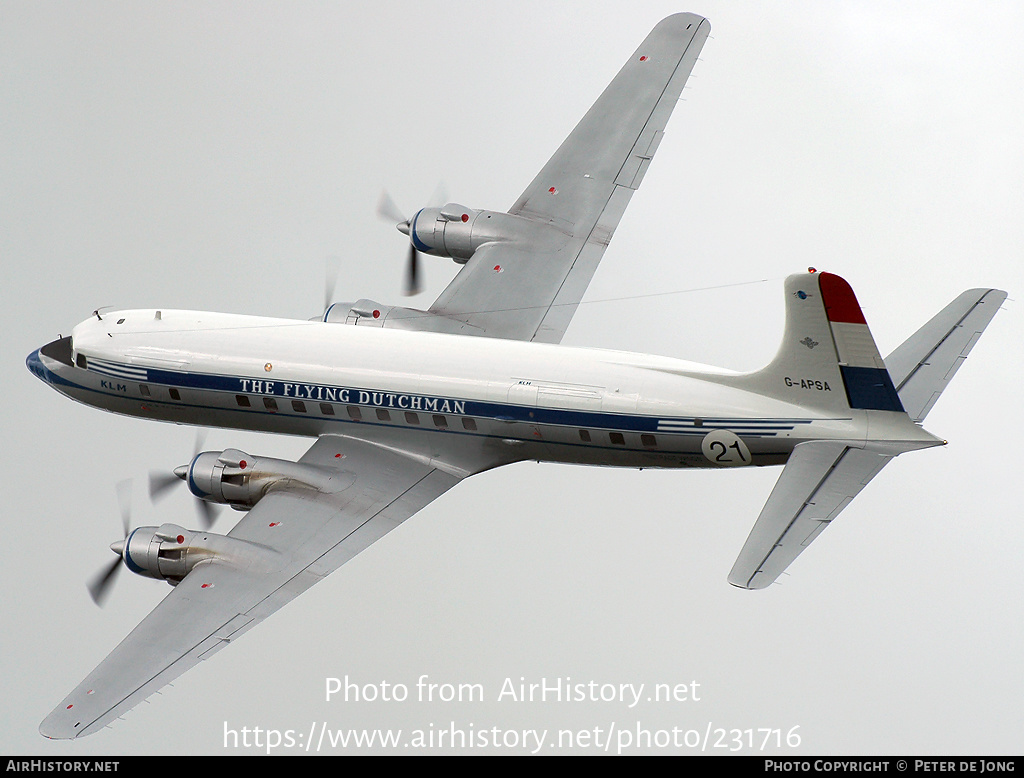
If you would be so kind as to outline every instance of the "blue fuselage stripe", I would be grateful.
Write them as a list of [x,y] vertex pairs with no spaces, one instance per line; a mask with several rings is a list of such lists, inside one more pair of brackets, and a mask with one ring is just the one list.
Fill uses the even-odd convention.
[[[751,433],[770,434],[792,430],[797,424],[810,424],[810,419],[702,419],[703,426],[694,426],[695,419],[691,417],[670,418],[595,411],[583,411],[449,398],[437,396],[278,380],[253,379],[240,377],[149,369],[150,382],[175,387],[279,398],[317,403],[324,402],[402,412],[406,411],[492,418],[513,422],[644,432],[706,434],[709,425],[745,427],[749,425]],[[682,428],[668,430],[666,424]]]
[[[285,399],[272,414],[290,416],[290,401],[339,404],[359,407],[365,412],[364,421],[376,422],[374,411],[379,410],[486,418],[509,423],[520,423],[594,430],[618,431],[687,437],[702,437],[715,428],[730,428],[745,437],[753,438],[778,437],[814,420],[805,418],[765,419],[710,417],[670,417],[603,411],[586,411],[483,401],[319,384],[167,370],[149,368],[149,385],[253,397],[268,397]],[[54,385],[123,398],[124,387],[118,391],[108,391],[74,383],[51,371],[42,363],[36,351],[27,358],[28,368],[41,379]],[[262,413],[255,402],[252,407],[234,409],[244,413]],[[139,396],[138,400],[165,403],[168,401]]]

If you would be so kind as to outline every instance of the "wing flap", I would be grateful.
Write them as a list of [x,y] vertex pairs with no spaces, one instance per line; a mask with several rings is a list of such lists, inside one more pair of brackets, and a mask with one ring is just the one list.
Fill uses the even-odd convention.
[[807,442],[796,447],[748,537],[729,575],[728,582],[740,588],[759,589],[769,586],[883,468],[895,456],[833,442]]
[[560,342],[572,319],[607,248],[616,227],[630,201],[632,189],[616,186],[598,220],[565,277],[561,282],[550,305],[544,308],[539,322],[532,337],[532,341],[556,344]]

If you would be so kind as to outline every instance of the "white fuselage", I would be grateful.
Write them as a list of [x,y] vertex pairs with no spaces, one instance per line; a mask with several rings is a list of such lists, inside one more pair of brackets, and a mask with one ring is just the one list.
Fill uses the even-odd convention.
[[[726,385],[734,373],[665,357],[484,338],[215,313],[137,310],[101,314],[79,324],[72,333],[70,361],[47,358],[47,346],[34,354],[40,376],[76,400],[119,413],[165,421],[313,436],[334,433],[398,445],[427,457],[465,450],[467,472],[523,459],[644,467],[677,467],[783,463],[796,444],[808,439],[863,437],[860,420],[829,418],[797,405]],[[709,451],[706,437],[717,430],[722,441]]]

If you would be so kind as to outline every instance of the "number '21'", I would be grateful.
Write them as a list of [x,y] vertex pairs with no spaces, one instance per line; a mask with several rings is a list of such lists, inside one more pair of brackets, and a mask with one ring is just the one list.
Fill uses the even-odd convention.
[[746,462],[747,460],[743,453],[739,440],[736,441],[727,447],[723,441],[715,440],[710,443],[709,447],[713,453],[717,452],[714,462],[728,462],[735,461],[731,458],[727,458],[729,449],[735,449],[739,461]]

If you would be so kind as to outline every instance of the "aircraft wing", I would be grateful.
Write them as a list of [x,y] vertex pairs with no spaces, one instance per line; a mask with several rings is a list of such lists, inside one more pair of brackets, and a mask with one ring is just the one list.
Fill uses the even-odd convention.
[[796,446],[770,496],[749,535],[728,577],[730,583],[740,588],[759,589],[769,586],[828,525],[895,455],[850,447],[840,442],[811,441]]
[[390,449],[342,436],[323,435],[299,461],[331,472],[339,487],[335,493],[283,489],[267,493],[227,535],[264,548],[263,561],[245,566],[212,561],[200,562],[172,591],[40,725],[40,733],[51,738],[74,738],[96,732],[198,663],[214,654],[395,527],[469,474]]
[[598,265],[634,191],[638,189],[664,133],[665,127],[711,28],[708,20],[695,14],[677,14],[658,24],[508,212],[556,228],[560,239],[525,250],[497,242],[481,247],[429,309],[431,313],[460,320],[478,329],[466,331],[491,337],[559,343]]

